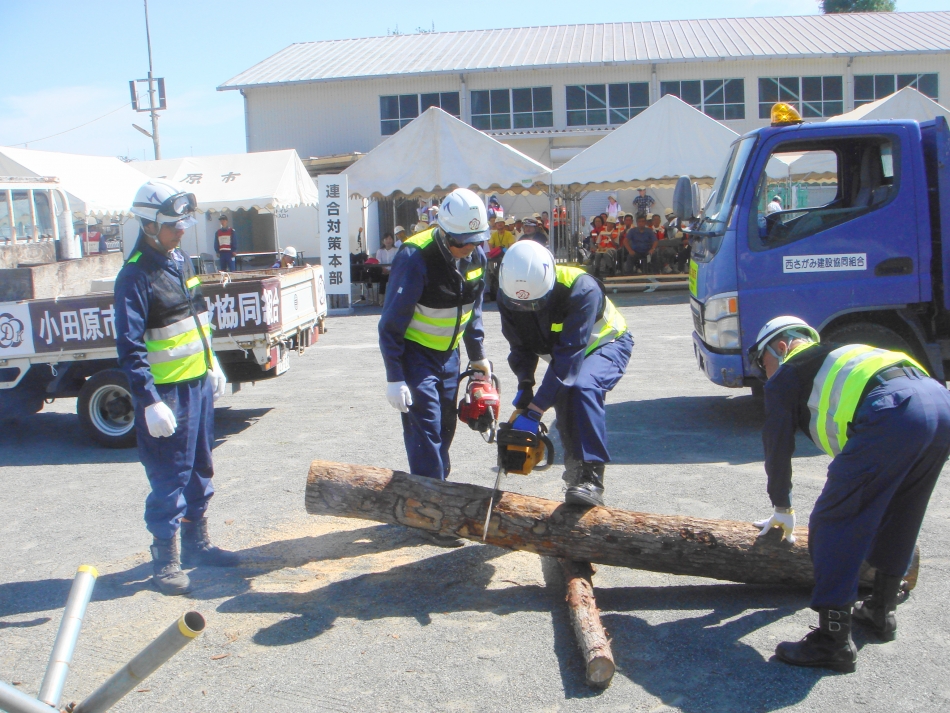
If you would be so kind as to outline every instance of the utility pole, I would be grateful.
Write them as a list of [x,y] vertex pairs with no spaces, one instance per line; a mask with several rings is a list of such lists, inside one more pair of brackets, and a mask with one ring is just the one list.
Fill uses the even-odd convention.
[[148,75],[148,85],[152,134],[152,138],[154,147],[154,156],[155,160],[161,160],[161,154],[160,141],[158,127],[158,118],[156,96],[156,88],[153,73],[153,65],[149,26],[148,11],[148,0],[144,0],[145,18],[149,68]]

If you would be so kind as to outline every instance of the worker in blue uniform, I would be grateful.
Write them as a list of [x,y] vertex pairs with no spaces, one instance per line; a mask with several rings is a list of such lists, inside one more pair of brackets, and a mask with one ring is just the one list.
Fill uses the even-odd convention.
[[[545,247],[532,240],[521,240],[509,248],[501,264],[499,279],[500,290],[498,303],[503,333],[510,345],[509,364],[518,379],[518,391],[513,405],[520,411],[513,423],[513,428],[537,433],[542,414],[553,405],[565,454],[566,503],[581,506],[603,505],[605,464],[610,460],[607,444],[605,398],[625,373],[633,349],[633,340],[623,317],[607,297],[602,284],[595,278],[579,268],[555,264],[553,256]],[[540,358],[550,361],[541,385],[535,392],[535,373]]]
[[[776,317],[763,327],[748,355],[766,374],[763,440],[769,494],[775,513],[757,524],[763,535],[774,527],[783,529],[783,537],[794,543],[795,513],[791,506],[791,462],[798,427],[832,458],[824,488],[813,508],[809,523],[809,548],[816,578],[810,606],[819,614],[819,626],[800,641],[779,643],[775,653],[784,663],[853,672],[858,654],[851,637],[851,622],[862,624],[884,641],[896,637],[896,610],[902,579],[910,564],[921,524],[935,483],[950,453],[950,393],[907,354],[861,345],[822,344],[816,331],[796,316]],[[865,560],[876,569],[872,594],[856,607],[860,569]]]
[[[482,306],[486,261],[481,243],[488,239],[489,227],[485,205],[475,193],[463,187],[448,194],[442,202],[436,225],[404,241],[392,264],[384,307],[378,327],[380,347],[387,375],[387,399],[402,415],[402,424],[410,471],[415,474],[442,480],[450,476],[451,466],[449,451],[457,423],[457,399],[459,368],[459,343],[464,340],[471,367],[481,371],[490,379],[491,366],[485,356],[483,344]],[[457,538],[446,538],[446,546],[458,544]]]
[[[225,392],[226,378],[211,348],[211,328],[207,308],[189,258],[178,248],[185,229],[194,223],[195,197],[169,181],[153,180],[140,187],[131,210],[142,224],[138,240],[115,282],[115,317],[119,365],[129,380],[135,412],[135,426],[139,455],[152,488],[145,505],[145,524],[152,536],[153,581],[163,594],[183,594],[189,590],[191,582],[180,566],[231,566],[238,563],[238,556],[210,545],[205,515],[210,497],[214,494],[212,454],[214,439],[213,402]],[[180,556],[177,535],[180,528],[182,543]]]

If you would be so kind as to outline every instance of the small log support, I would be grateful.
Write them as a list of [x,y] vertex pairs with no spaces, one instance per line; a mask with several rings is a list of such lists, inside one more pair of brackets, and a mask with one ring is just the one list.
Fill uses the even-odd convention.
[[609,686],[616,669],[609,639],[602,625],[599,610],[596,604],[592,582],[594,570],[589,562],[576,562],[562,558],[558,560],[564,574],[566,585],[566,600],[575,636],[585,664],[586,681],[589,686],[603,688]]

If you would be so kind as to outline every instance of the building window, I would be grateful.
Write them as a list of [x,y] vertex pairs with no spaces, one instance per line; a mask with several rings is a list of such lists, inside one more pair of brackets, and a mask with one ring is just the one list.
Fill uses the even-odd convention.
[[936,101],[938,97],[938,76],[936,72],[927,74],[906,74],[896,75],[890,74],[880,75],[854,75],[854,102],[855,108],[885,97],[905,87],[913,88]]
[[715,79],[710,80],[668,81],[661,82],[661,96],[672,94],[705,113],[711,117],[720,120],[745,119],[744,79]]
[[612,84],[608,85],[609,123],[613,125],[622,124],[640,113],[649,106],[649,85],[646,81],[636,83]]
[[426,93],[420,95],[420,111],[424,112],[430,107],[435,106],[440,108],[456,118],[460,118],[460,97],[459,92],[444,92],[440,93]]
[[411,94],[403,95],[380,96],[380,105],[381,131],[382,135],[392,135],[405,126],[420,114],[420,104],[422,112],[432,106],[437,106],[456,117],[460,116],[459,92],[444,92],[442,93]]
[[823,77],[779,77],[759,78],[759,119],[770,119],[772,106],[779,101],[791,104],[806,118],[830,117],[843,113],[843,80],[841,76],[827,76]]
[[472,107],[472,126],[481,130],[540,128],[553,127],[553,116],[551,87],[525,88],[471,91]]
[[606,85],[601,84],[597,85],[579,85],[566,87],[567,126],[589,126],[604,125],[608,124],[607,115],[607,100]]
[[529,88],[512,89],[511,93],[513,112],[513,125],[515,129],[530,128],[549,128],[553,126],[552,87],[535,87]]

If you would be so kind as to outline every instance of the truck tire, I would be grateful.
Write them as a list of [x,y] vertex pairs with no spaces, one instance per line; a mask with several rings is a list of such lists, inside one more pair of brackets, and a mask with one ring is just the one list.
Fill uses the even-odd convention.
[[860,322],[844,325],[833,329],[822,335],[822,341],[844,344],[864,344],[884,349],[903,352],[919,360],[919,356],[906,340],[896,332],[887,327],[878,324],[867,322]]
[[87,380],[80,391],[77,403],[77,411],[81,426],[88,436],[102,446],[109,448],[130,448],[136,446],[136,438],[134,426],[134,408],[126,374],[117,369],[109,369],[96,373]]

